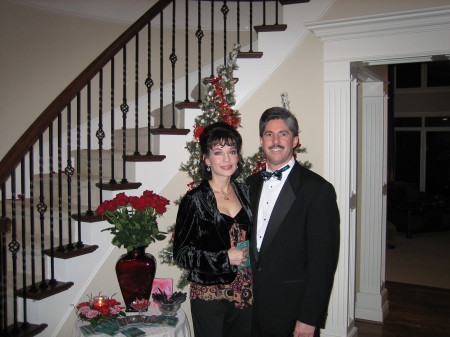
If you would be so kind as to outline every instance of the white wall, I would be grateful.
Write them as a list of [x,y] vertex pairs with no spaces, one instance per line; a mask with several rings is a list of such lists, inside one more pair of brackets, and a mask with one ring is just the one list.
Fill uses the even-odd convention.
[[6,0],[0,0],[0,7],[0,114],[0,159],[4,156],[21,135],[60,92],[96,57],[127,28],[128,24],[100,21],[65,15],[56,14],[30,7],[18,5]]

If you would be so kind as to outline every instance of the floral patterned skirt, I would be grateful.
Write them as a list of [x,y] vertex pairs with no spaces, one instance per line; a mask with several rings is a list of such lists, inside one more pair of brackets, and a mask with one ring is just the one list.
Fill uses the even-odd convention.
[[232,283],[206,286],[193,282],[191,282],[190,293],[190,299],[199,299],[207,301],[220,300],[226,300],[234,303],[235,307],[239,309],[244,309],[253,304],[252,276],[249,267],[238,271],[235,279]]

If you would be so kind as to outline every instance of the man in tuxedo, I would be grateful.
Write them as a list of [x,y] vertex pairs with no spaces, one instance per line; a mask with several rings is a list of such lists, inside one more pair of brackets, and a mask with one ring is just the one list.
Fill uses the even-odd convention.
[[250,200],[254,218],[254,224],[251,232],[250,247],[251,263],[254,281],[254,293],[252,337],[315,337],[320,335],[320,328],[324,326],[328,305],[338,258],[339,242],[339,215],[334,187],[319,175],[299,165],[293,155],[294,148],[299,145],[298,130],[298,123],[294,115],[284,108],[275,107],[266,110],[262,115],[259,122],[260,142],[267,159],[267,169],[254,174],[247,179],[250,190]]

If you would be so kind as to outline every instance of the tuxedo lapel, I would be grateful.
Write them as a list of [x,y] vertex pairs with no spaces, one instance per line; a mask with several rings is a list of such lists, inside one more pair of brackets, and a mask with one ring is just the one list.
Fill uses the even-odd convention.
[[272,212],[269,221],[260,249],[260,253],[263,253],[266,248],[270,245],[284,220],[288,212],[295,200],[297,196],[294,191],[297,191],[297,182],[299,181],[298,176],[300,173],[300,167],[298,163],[296,163],[293,168],[279,195]]

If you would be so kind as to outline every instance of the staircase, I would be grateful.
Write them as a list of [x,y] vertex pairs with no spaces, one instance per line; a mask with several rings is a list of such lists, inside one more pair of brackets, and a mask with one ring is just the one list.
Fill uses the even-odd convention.
[[[204,86],[236,42],[243,46],[239,55],[237,102],[242,103],[304,36],[305,30],[298,21],[315,21],[330,1],[322,1],[318,4],[293,5],[310,1],[182,1],[160,0],[83,71],[49,106],[21,137],[0,163],[1,210],[0,225],[0,248],[2,257],[0,263],[0,330],[4,336],[56,336],[73,308],[88,287],[90,282],[113,251],[110,233],[100,231],[107,226],[101,216],[95,215],[96,205],[122,191],[138,195],[145,189],[151,189],[158,193],[172,181],[181,163],[189,157],[183,146],[192,137],[190,130],[204,94]],[[194,60],[187,57],[190,49],[199,51]],[[246,26],[253,26],[258,33],[239,30]],[[214,28],[224,36],[214,42]],[[221,22],[209,22],[218,15],[222,16]],[[282,11],[285,5],[291,5],[288,11]],[[180,186],[179,194],[183,193],[185,186]],[[256,43],[264,52],[256,51]],[[232,17],[235,29],[228,31],[232,24]],[[282,16],[285,25],[278,22]],[[209,31],[202,28],[209,24]]]

